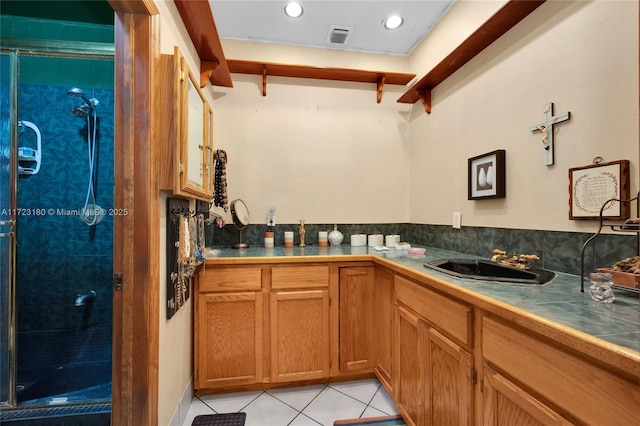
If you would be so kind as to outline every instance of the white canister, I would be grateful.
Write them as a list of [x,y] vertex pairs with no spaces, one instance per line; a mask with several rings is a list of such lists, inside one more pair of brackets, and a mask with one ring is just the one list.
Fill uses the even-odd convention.
[[273,248],[274,246],[274,238],[272,237],[264,237],[264,247],[267,248]]
[[288,248],[291,247],[293,247],[294,241],[293,231],[285,231],[284,234],[284,246]]
[[367,235],[365,234],[352,234],[350,238],[350,242],[351,246],[356,247],[366,246],[367,242]]
[[385,246],[392,248],[394,248],[397,243],[400,242],[400,236],[395,234],[391,235],[387,235],[385,238]]
[[318,234],[318,243],[319,247],[327,247],[328,243],[328,232],[326,231],[319,231]]
[[379,234],[373,234],[368,236],[368,246],[371,247],[382,246],[384,241],[384,239],[383,235]]

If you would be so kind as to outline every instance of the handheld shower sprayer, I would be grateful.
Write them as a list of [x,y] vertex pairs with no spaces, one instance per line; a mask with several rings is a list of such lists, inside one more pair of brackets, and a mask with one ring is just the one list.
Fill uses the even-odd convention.
[[73,87],[74,88],[70,88],[67,92],[67,95],[77,97],[81,97],[87,104],[91,105],[91,100],[88,99],[85,94],[83,90],[79,88]]
[[67,90],[67,95],[74,97],[80,97],[84,102],[72,108],[72,113],[78,117],[85,119],[92,113],[99,102],[96,98],[89,99],[81,88],[74,87]]
[[71,111],[75,116],[86,120],[87,130],[87,144],[89,160],[89,174],[87,194],[83,208],[81,210],[81,218],[86,225],[91,226],[95,225],[101,221],[104,215],[104,210],[96,202],[94,172],[96,159],[97,131],[98,121],[95,108],[99,102],[96,98],[88,98],[82,89],[74,87],[67,90],[67,95],[74,97],[80,97],[84,102],[72,108]]

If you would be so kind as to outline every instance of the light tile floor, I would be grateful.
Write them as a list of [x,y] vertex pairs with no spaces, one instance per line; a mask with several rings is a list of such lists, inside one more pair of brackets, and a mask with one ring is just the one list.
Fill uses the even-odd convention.
[[197,415],[220,413],[243,412],[247,413],[245,426],[332,426],[335,420],[372,417],[398,414],[392,399],[377,379],[364,380],[289,388],[201,396],[193,399],[184,422],[182,426],[190,426]]

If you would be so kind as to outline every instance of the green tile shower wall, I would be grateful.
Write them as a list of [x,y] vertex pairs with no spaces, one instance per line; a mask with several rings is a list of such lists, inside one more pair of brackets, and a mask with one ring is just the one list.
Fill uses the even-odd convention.
[[[339,224],[338,228],[345,236],[343,244],[350,244],[350,234],[399,234],[402,240],[417,245],[440,248],[490,258],[495,247],[506,251],[530,254],[539,254],[543,268],[576,275],[580,274],[580,260],[583,243],[593,234],[569,232],[511,229],[467,226],[457,231],[450,226],[417,224],[399,224]],[[598,237],[585,251],[585,266],[587,271],[597,267],[609,266],[621,259],[637,255],[637,239],[636,235],[618,234],[606,234]],[[227,225],[221,229],[211,225],[206,228],[208,246],[229,246],[238,242],[239,232],[233,225]],[[243,232],[243,241],[250,245],[263,245],[263,233],[267,230],[265,225],[249,225]],[[334,224],[306,224],[306,244],[317,244],[318,231],[331,231]],[[298,224],[283,224],[275,227],[275,245],[283,245],[283,231],[293,231],[296,245],[299,244]]]
[[[19,88],[19,119],[34,122],[42,132],[42,159],[40,172],[36,175],[20,178],[18,184],[18,207],[22,209],[45,209],[45,216],[23,215],[18,216],[17,283],[18,326],[20,330],[47,330],[80,327],[83,309],[73,305],[78,294],[94,290],[97,294],[91,317],[91,325],[112,325],[112,292],[111,288],[113,241],[113,217],[107,216],[95,227],[86,226],[77,216],[66,216],[58,212],[66,209],[73,210],[82,208],[86,197],[88,181],[88,152],[86,136],[86,121],[72,114],[71,108],[80,103],[79,99],[66,96],[69,86],[21,84]],[[98,108],[99,128],[97,150],[97,176],[96,199],[100,206],[107,209],[113,207],[113,167],[114,91],[81,86],[88,96],[101,100]],[[21,144],[33,143],[26,131],[20,139]]]

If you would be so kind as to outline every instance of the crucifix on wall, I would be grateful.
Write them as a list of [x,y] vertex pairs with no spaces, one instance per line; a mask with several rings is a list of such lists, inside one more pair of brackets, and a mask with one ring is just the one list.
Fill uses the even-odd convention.
[[544,149],[543,154],[543,161],[545,165],[554,165],[554,144],[553,140],[554,132],[553,126],[559,123],[570,119],[570,111],[556,116],[553,115],[553,103],[549,102],[544,106],[543,113],[543,119],[531,125],[529,129],[531,131],[540,131],[542,135],[541,141]]

